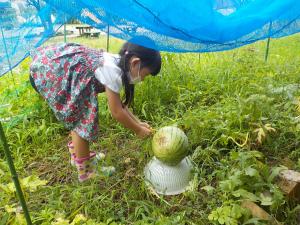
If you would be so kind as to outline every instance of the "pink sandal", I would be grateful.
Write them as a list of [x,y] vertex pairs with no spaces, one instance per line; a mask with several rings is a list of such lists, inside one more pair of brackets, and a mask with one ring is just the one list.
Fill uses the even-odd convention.
[[[91,151],[89,157],[81,158],[77,158],[75,153],[74,148],[72,141],[70,141],[67,146],[68,146],[69,152],[71,157],[70,161],[71,165],[76,166],[76,167],[78,171],[78,178],[79,182],[83,182],[91,178],[94,178],[97,174],[96,170],[97,162],[97,161],[101,160],[105,158],[105,154],[100,152],[101,153],[97,153],[93,151]],[[107,166],[109,167],[101,167],[100,169],[101,171],[104,176],[111,176],[116,172],[115,167],[111,166]]]
[[[71,140],[70,143],[69,141],[67,145],[70,155],[70,164],[73,166],[75,166],[75,162],[76,156],[73,143],[72,142]],[[95,154],[96,158],[95,156],[95,161],[97,161],[101,160],[105,158],[105,154],[101,152],[97,153],[93,151],[90,152],[90,157],[94,156]]]
[[94,158],[96,154],[92,155],[94,156],[90,156],[83,158],[76,158],[74,161],[76,167],[78,171],[78,178],[79,182],[83,182],[90,179],[95,177],[97,175],[96,166],[94,162],[95,161]]

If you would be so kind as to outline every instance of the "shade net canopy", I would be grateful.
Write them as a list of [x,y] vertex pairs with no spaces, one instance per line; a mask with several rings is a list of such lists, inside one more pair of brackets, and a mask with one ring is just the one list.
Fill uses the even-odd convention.
[[300,0],[192,0],[188,1],[176,0],[88,0],[10,0],[0,0],[0,21],[1,35],[0,44],[0,76],[7,72],[29,55],[31,49],[39,46],[48,39],[56,35],[58,28],[72,19],[77,19],[83,23],[88,24],[105,32],[109,29],[110,35],[125,40],[131,40],[137,44],[163,51],[174,52],[208,52],[228,50],[270,37],[277,38],[300,32]]

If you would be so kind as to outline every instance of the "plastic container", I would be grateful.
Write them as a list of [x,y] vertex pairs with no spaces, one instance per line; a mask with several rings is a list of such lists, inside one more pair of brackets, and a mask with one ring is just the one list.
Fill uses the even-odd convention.
[[155,157],[146,165],[144,171],[145,181],[147,185],[151,186],[156,193],[166,195],[175,195],[185,192],[188,187],[190,181],[192,177],[192,167],[193,169],[192,163],[189,157],[185,157],[181,162],[174,166],[167,165],[160,161]]

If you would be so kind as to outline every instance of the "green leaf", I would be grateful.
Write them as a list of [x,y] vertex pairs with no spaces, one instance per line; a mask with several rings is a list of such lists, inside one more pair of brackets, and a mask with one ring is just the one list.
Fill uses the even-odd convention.
[[5,205],[4,207],[6,212],[11,213],[15,213],[17,210],[17,208],[12,205]]
[[250,225],[257,224],[262,224],[258,222],[260,222],[260,219],[258,218],[252,218],[243,223],[243,225],[245,225],[252,224]]
[[253,157],[258,158],[263,158],[263,154],[261,152],[257,151],[249,151],[249,152]]
[[42,180],[40,179],[36,176],[30,176],[28,177],[27,177],[23,179],[22,179],[21,183],[24,188],[27,188],[32,192],[36,191],[39,186],[43,186],[47,184],[47,181],[46,180]]
[[234,218],[238,219],[238,218],[242,217],[242,211],[243,213],[241,206],[236,204],[234,205],[233,206],[231,212],[231,216]]
[[0,221],[0,225],[4,225],[7,224],[9,218],[9,214],[7,213],[5,213],[4,217],[3,215]]
[[17,213],[15,219],[15,224],[22,225],[26,225],[27,223],[23,214]]
[[6,189],[8,193],[14,193],[15,191],[16,190],[13,182],[9,183],[6,185],[7,189]]
[[214,210],[209,214],[208,218],[210,221],[217,220],[219,216],[218,217],[218,212],[215,210]]
[[235,191],[231,194],[236,197],[240,197],[244,199],[250,200],[255,202],[259,200],[259,198],[254,194],[243,189],[239,189]]
[[231,152],[230,157],[232,160],[237,160],[239,157],[239,153],[237,152]]
[[[36,191],[39,186],[42,186],[47,184],[47,182],[46,180],[42,180],[40,179],[36,176],[29,176],[25,178],[24,178],[20,181],[22,188],[26,188],[30,190],[32,192]],[[6,192],[10,193],[14,193],[16,191],[15,186],[13,182],[6,184],[6,186],[5,188],[2,184],[1,188],[5,190]]]
[[0,191],[1,189],[7,193],[10,193],[11,194],[15,192],[11,192],[10,188],[6,185],[2,184],[0,184]]
[[52,221],[51,225],[69,225],[69,220],[59,217],[55,219],[57,220],[53,222]]
[[268,183],[272,183],[272,182],[276,176],[278,176],[281,171],[286,169],[288,168],[284,166],[281,166],[277,167],[273,167],[271,170],[271,174],[268,178]]
[[220,224],[224,224],[225,222],[225,218],[224,217],[220,217],[219,219],[218,217],[218,221]]
[[209,194],[211,194],[215,189],[215,188],[209,185],[203,187],[200,189],[204,190]]
[[272,205],[273,201],[272,203],[272,197],[270,196],[266,196],[262,193],[261,192],[260,197],[261,205],[269,206]]
[[0,176],[4,176],[5,175],[4,171],[0,168]]
[[76,215],[71,224],[72,225],[76,225],[80,223],[81,222],[87,221],[87,219],[84,215],[80,214],[79,214],[77,215]]
[[258,177],[259,176],[259,172],[255,169],[250,166],[245,169],[245,174],[252,177]]

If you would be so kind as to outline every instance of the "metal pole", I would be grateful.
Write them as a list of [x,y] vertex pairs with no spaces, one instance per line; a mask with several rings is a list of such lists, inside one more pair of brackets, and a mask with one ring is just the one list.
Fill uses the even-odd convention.
[[269,52],[270,38],[270,36],[267,41],[267,46],[265,56],[265,62],[267,62]]
[[270,36],[271,30],[272,22],[270,22],[268,35],[269,35],[267,42],[267,46],[265,54],[265,61],[266,63],[268,58],[269,52],[270,38],[271,34]]
[[67,18],[65,14],[64,19],[64,43],[68,42],[67,41],[67,39],[66,34],[67,36],[66,32],[66,28]]
[[66,24],[64,24],[64,42],[66,43],[67,42],[66,33]]
[[[16,85],[13,74],[12,69],[11,63],[9,58],[8,53],[6,42],[4,37],[4,33],[2,27],[3,26],[0,26],[2,35],[3,42],[5,50],[8,63],[10,72],[11,74],[14,85],[16,87]],[[17,88],[16,90],[15,88],[16,95],[18,96]]]
[[3,143],[4,151],[10,170],[14,184],[16,188],[16,192],[21,204],[25,217],[26,221],[28,225],[32,225],[29,212],[27,207],[25,199],[20,185],[17,173],[14,166],[13,160],[11,156],[9,148],[5,135],[1,122],[0,120],[0,136]]
[[109,26],[108,24],[107,31],[107,45],[106,43],[107,47],[107,53],[109,50],[109,39],[110,33]]

